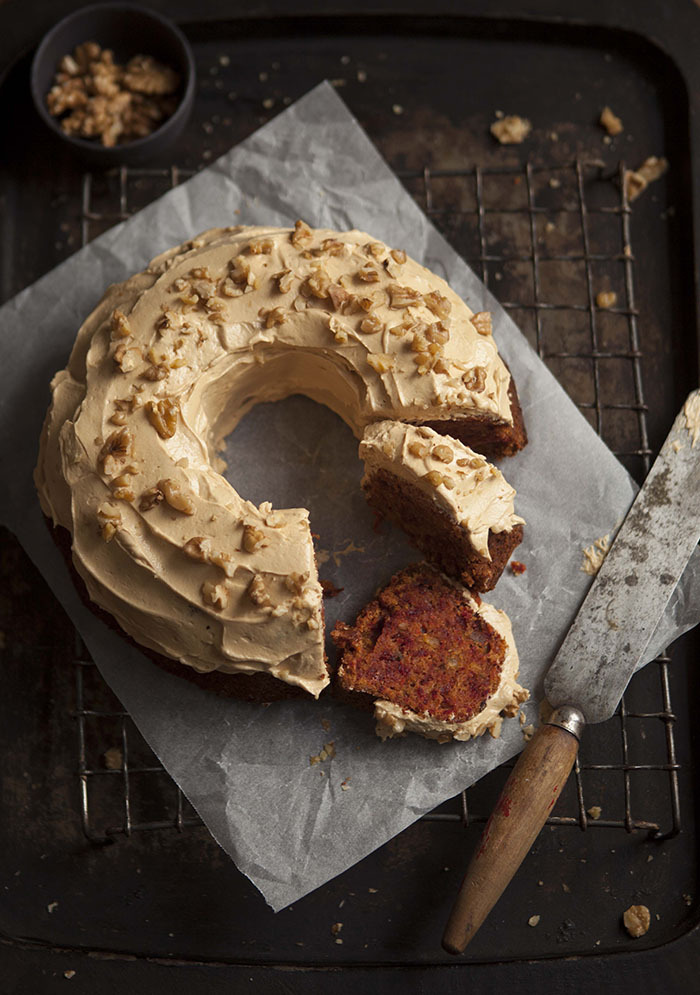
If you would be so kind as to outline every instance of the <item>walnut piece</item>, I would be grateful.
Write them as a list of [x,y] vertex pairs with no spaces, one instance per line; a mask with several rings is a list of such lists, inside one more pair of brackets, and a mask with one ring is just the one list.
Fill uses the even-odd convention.
[[285,311],[281,307],[277,307],[270,309],[261,308],[259,312],[259,315],[263,320],[265,328],[269,328],[282,325],[286,319]]
[[444,476],[436,470],[432,470],[422,476],[429,484],[435,488],[438,488],[445,480]]
[[264,579],[260,575],[256,575],[251,581],[247,590],[248,595],[253,603],[261,607],[271,605],[271,600],[265,585]]
[[392,356],[387,354],[377,353],[379,354],[371,354],[367,356],[367,362],[377,373],[382,374],[389,372],[393,368],[394,360]]
[[164,500],[164,495],[158,486],[147,489],[142,493],[139,505],[139,509],[144,512],[151,510]]
[[606,105],[600,113],[599,122],[609,136],[615,136],[621,133],[624,129],[621,119],[614,114],[610,107]]
[[121,428],[110,434],[102,447],[98,456],[98,462],[102,463],[104,473],[109,477],[115,476],[123,471],[125,464],[129,462],[133,454],[134,439],[132,433],[126,428]]
[[310,240],[312,236],[312,230],[301,220],[297,220],[295,223],[295,227],[290,236],[291,243],[297,248],[301,248],[304,244]]
[[193,515],[196,510],[194,502],[190,496],[184,492],[179,483],[171,478],[165,478],[158,483],[157,487],[161,490],[166,501],[171,507],[187,515]]
[[414,441],[408,444],[408,449],[409,453],[419,458],[424,458],[429,453],[429,445],[425,442]]
[[626,929],[630,936],[634,938],[639,938],[647,932],[650,926],[651,919],[648,907],[641,905],[632,905],[623,913],[623,922]]
[[391,256],[396,263],[400,265],[404,264],[407,260],[407,255],[405,251],[396,249],[392,249],[390,253]]
[[247,523],[243,528],[242,547],[246,552],[251,553],[258,549],[265,538],[264,532],[256,527]]
[[613,291],[602,291],[597,294],[596,299],[596,306],[600,309],[607,309],[615,306],[617,299],[617,294]]
[[486,375],[486,371],[484,367],[476,366],[464,374],[462,378],[464,384],[467,389],[475,393],[483,392],[485,387]]
[[229,600],[229,592],[224,584],[210,581],[205,581],[202,585],[201,589],[203,601],[210,605],[218,611],[222,611],[227,607]]
[[161,438],[166,439],[172,438],[175,434],[177,426],[178,410],[177,404],[168,397],[159,401],[148,401],[145,406],[146,413],[149,421],[157,431]]
[[482,311],[474,314],[470,319],[473,326],[480,335],[486,336],[492,334],[492,316],[490,311]]
[[412,305],[416,305],[422,301],[422,294],[413,288],[403,286],[396,284],[389,285],[390,307],[395,309],[408,307]]
[[447,319],[451,311],[452,305],[448,298],[436,291],[433,291],[424,295],[424,301],[427,307],[440,319]]
[[510,115],[499,119],[492,123],[490,127],[491,134],[502,144],[521,144],[529,134],[532,128],[531,122],[527,119],[516,115]]
[[668,161],[663,157],[649,156],[637,170],[626,170],[624,176],[624,186],[628,201],[632,202],[645,190],[650,183],[659,179],[668,169]]
[[442,462],[447,463],[453,462],[454,454],[451,448],[445,444],[439,444],[434,447],[432,451],[432,456]]
[[190,557],[201,562],[207,562],[209,558],[211,550],[211,545],[210,540],[204,537],[197,536],[190,539],[183,545],[183,551]]
[[362,332],[369,334],[381,333],[384,329],[384,323],[375,315],[370,314],[360,322],[360,328]]

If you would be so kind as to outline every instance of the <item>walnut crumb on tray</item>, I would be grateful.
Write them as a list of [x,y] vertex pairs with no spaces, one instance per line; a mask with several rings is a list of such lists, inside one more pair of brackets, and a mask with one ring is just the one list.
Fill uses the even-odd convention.
[[624,129],[622,120],[612,111],[610,107],[606,105],[601,112],[599,119],[599,123],[605,130],[609,136],[615,136],[620,134]]
[[634,938],[639,938],[647,932],[650,926],[650,911],[645,905],[632,905],[623,913],[623,922],[626,929],[630,936]]
[[659,179],[668,170],[668,161],[662,157],[650,156],[635,170],[626,170],[624,176],[625,191],[628,201],[632,202],[645,190],[650,183]]
[[529,134],[532,128],[531,122],[527,119],[516,115],[510,115],[498,119],[490,125],[491,134],[502,144],[521,144]]

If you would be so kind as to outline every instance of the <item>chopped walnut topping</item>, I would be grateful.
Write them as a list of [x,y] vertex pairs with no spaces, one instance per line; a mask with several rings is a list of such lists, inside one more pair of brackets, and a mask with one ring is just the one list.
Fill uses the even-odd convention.
[[412,441],[408,446],[409,453],[418,457],[419,458],[423,458],[427,456],[430,448],[426,442]]
[[198,536],[190,539],[184,544],[183,549],[186,554],[193,559],[203,562],[207,562],[211,552],[211,541],[207,538]]
[[301,248],[312,236],[312,230],[301,220],[297,220],[295,223],[295,228],[290,237],[291,243],[297,248]]
[[368,312],[377,305],[378,301],[372,296],[358,296],[353,298],[353,302],[362,310]]
[[319,299],[324,299],[329,296],[330,279],[325,270],[321,267],[317,267],[306,279],[302,285],[302,292],[308,291],[309,294]]
[[99,507],[97,511],[97,519],[100,526],[101,534],[105,542],[110,542],[118,530],[122,522],[121,512],[118,507],[107,502],[103,502]]
[[218,611],[222,611],[227,607],[229,600],[229,592],[224,584],[210,581],[205,581],[202,585],[201,590],[203,601],[213,607]]
[[150,511],[164,500],[164,495],[158,486],[155,486],[146,490],[142,493],[139,505],[139,509],[143,512]]
[[405,264],[407,260],[407,255],[405,251],[397,249],[392,249],[390,253],[391,256],[396,263],[400,265]]
[[248,595],[253,603],[259,606],[269,606],[271,602],[270,596],[266,588],[263,576],[257,575],[251,581],[247,590]]
[[344,243],[339,240],[331,238],[327,238],[323,240],[321,247],[322,251],[332,256],[338,256],[342,254],[344,250]]
[[360,327],[361,331],[370,334],[382,333],[386,325],[375,315],[370,314],[360,322]]
[[277,283],[279,292],[285,294],[291,290],[294,278],[293,272],[289,269],[285,269],[276,275]]
[[251,267],[249,259],[242,255],[238,255],[232,259],[229,265],[231,278],[234,283],[247,289],[255,289],[257,286],[257,279]]
[[450,314],[452,305],[448,298],[435,291],[424,295],[424,301],[427,307],[440,319],[446,319]]
[[221,283],[220,288],[220,292],[227,297],[237,297],[241,296],[243,292],[241,289],[230,277],[226,277]]
[[291,572],[285,579],[285,585],[290,592],[297,595],[301,595],[304,585],[308,579],[308,573]]
[[153,382],[157,382],[165,379],[168,375],[168,366],[162,363],[149,365],[141,375],[143,379]]
[[365,244],[364,248],[367,253],[377,260],[381,260],[384,256],[386,250],[383,244],[378,242],[371,242]]
[[605,130],[609,136],[615,136],[621,133],[624,129],[621,119],[613,112],[609,106],[605,106],[601,112],[599,119],[599,123]]
[[247,250],[252,254],[256,255],[263,254],[270,254],[273,249],[273,242],[269,239],[264,239],[260,240],[256,240],[250,243]]
[[449,340],[450,335],[449,330],[443,323],[441,320],[428,326],[425,331],[425,336],[428,341],[432,343],[436,343],[442,345],[446,344]]
[[393,367],[394,363],[394,359],[391,355],[379,353],[380,354],[371,354],[367,356],[367,362],[377,373],[382,374],[389,372]]
[[615,306],[617,299],[617,294],[613,291],[602,291],[597,294],[596,299],[596,306],[600,309],[608,309]]
[[418,353],[423,353],[427,352],[429,344],[427,339],[422,332],[416,332],[413,336],[411,343],[411,351]]
[[258,549],[265,538],[264,532],[256,527],[247,523],[243,528],[242,547],[246,552],[251,553]]
[[451,448],[447,445],[443,444],[439,444],[434,447],[432,451],[432,456],[444,463],[451,463],[454,457],[454,454]]
[[529,134],[532,127],[531,123],[528,119],[522,118],[516,115],[510,115],[495,121],[490,127],[491,134],[502,144],[521,144]]
[[161,490],[166,501],[171,507],[187,515],[192,515],[196,512],[196,507],[192,498],[187,494],[183,490],[178,482],[170,478],[165,478],[158,483],[157,487]]
[[112,477],[123,471],[125,464],[132,458],[134,439],[132,433],[126,428],[121,428],[110,434],[103,445],[97,460],[102,463],[104,472],[108,477]]
[[176,403],[168,397],[159,401],[147,401],[145,408],[148,419],[160,436],[164,439],[172,438],[175,434],[177,426],[178,412],[178,407]]
[[335,310],[341,310],[352,300],[352,296],[341,284],[330,284],[327,289],[328,295]]
[[637,170],[626,170],[624,176],[624,184],[627,197],[630,202],[636,199],[646,188],[650,183],[659,179],[668,169],[668,161],[664,158],[653,156],[647,158]]
[[127,317],[121,309],[115,309],[112,314],[111,319],[111,335],[112,339],[127,338],[131,335],[131,329]]
[[437,488],[445,482],[444,476],[436,470],[432,470],[423,475],[423,479],[427,480],[429,484],[435,488]]
[[281,307],[276,307],[271,309],[267,309],[263,308],[258,312],[260,317],[263,319],[264,325],[267,329],[284,324],[286,317],[285,311]]
[[127,341],[122,341],[116,347],[113,354],[113,359],[123,373],[132,372],[141,360],[142,356],[140,349],[135,346],[129,346]]
[[125,67],[115,63],[113,53],[92,42],[86,42],[61,59],[54,83],[46,98],[48,112],[55,117],[61,117],[60,125],[65,133],[83,138],[98,138],[104,146],[109,147],[150,134],[175,108],[176,102],[173,95],[179,84],[179,77],[172,69],[157,62],[151,56],[137,55]]
[[492,334],[492,316],[490,311],[480,311],[471,316],[471,323],[475,329],[480,335],[487,336]]
[[348,329],[340,320],[333,315],[329,315],[328,320],[329,327],[337,343],[344,344],[348,342]]
[[476,366],[464,374],[462,379],[466,388],[475,393],[479,393],[483,391],[485,387],[486,377],[486,371],[484,367]]
[[171,310],[166,309],[159,319],[155,322],[155,328],[161,337],[167,330],[175,328],[176,314]]
[[128,418],[126,411],[116,411],[109,419],[111,423],[117,425],[122,426],[126,425]]
[[369,263],[359,270],[357,272],[357,278],[364,283],[375,283],[380,281],[380,271]]
[[623,913],[623,922],[626,929],[630,936],[634,938],[638,938],[645,934],[649,930],[651,919],[649,908],[643,905],[632,905]]
[[390,307],[396,309],[403,308],[420,303],[422,299],[421,293],[413,288],[401,286],[397,284],[393,284],[388,287],[390,298]]

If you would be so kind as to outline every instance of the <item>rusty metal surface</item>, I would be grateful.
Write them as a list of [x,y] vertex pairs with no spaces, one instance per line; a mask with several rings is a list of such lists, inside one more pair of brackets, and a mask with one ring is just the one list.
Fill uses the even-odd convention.
[[[674,163],[688,159],[689,138],[676,71],[641,37],[551,26],[522,32],[497,19],[467,33],[446,19],[366,22],[349,17],[339,26],[325,19],[188,24],[200,78],[196,111],[175,163],[183,172],[203,166],[325,76],[330,78],[384,155],[462,255],[482,274],[592,423],[639,480],[696,375],[697,347],[693,294],[692,231],[686,211],[691,177]],[[438,941],[464,855],[476,841],[479,826],[462,824],[464,799],[419,823],[353,869],[276,917],[202,829],[192,826],[175,790],[90,664],[81,665],[82,703],[77,700],[74,633],[13,538],[3,532],[0,550],[0,628],[4,631],[3,796],[8,817],[0,828],[0,870],[6,883],[0,928],[12,940],[14,991],[52,991],[50,950],[61,970],[78,967],[73,988],[89,992],[101,956],[173,959],[206,972],[183,975],[195,990],[215,990],[226,964],[243,985],[265,965],[291,966],[287,990],[295,990],[307,967],[351,968],[389,984],[391,964],[427,972],[422,983],[464,986],[460,968],[444,969]],[[634,901],[652,908],[653,930],[633,946],[634,953],[680,943],[697,921],[697,848],[691,700],[697,683],[687,664],[698,643],[686,638],[673,656],[635,676],[618,715],[584,739],[580,765],[558,804],[559,821],[544,832],[490,925],[486,924],[465,959],[470,978],[554,978],[547,957],[569,970],[565,957],[584,956],[594,975],[602,954],[616,953],[619,964],[632,947],[619,916]],[[26,62],[18,64],[0,87],[5,126],[17,139],[11,161],[0,164],[3,193],[2,235],[1,292],[5,300],[77,249],[84,230],[83,169],[61,153],[47,157],[43,137],[27,109]],[[640,198],[628,220],[637,292],[634,313],[600,315],[592,343],[584,259],[553,259],[533,270],[533,240],[554,256],[585,256],[570,170],[575,158],[603,158],[612,177],[621,158],[638,165],[648,154],[668,154],[673,166],[666,180]],[[590,261],[595,280],[625,299],[624,239],[619,215],[600,212],[591,223],[590,238],[604,259]],[[90,236],[117,220],[123,208],[119,174],[92,178]],[[105,751],[121,745],[126,727],[132,766],[129,801],[133,826],[169,819],[171,830],[104,832],[125,825],[123,771],[106,772]],[[534,121],[533,135],[525,146],[499,147],[487,132],[496,110],[526,114]],[[172,161],[162,161],[153,175],[135,175],[126,183],[126,210],[136,210],[170,187]],[[78,711],[83,713],[85,770],[105,772],[90,778],[92,828],[110,843],[89,843],[80,822]],[[499,770],[469,790],[467,808],[475,823],[492,808],[504,776]],[[596,121],[602,103],[610,103],[626,124],[623,142],[607,147]],[[610,179],[590,189],[594,205],[615,207],[620,193]],[[538,209],[533,231],[525,163],[539,171],[532,187]],[[90,960],[81,988],[80,966],[89,951],[100,955]],[[674,837],[656,845],[644,829]],[[338,945],[330,926],[344,922]],[[637,326],[638,342],[630,341],[630,318]],[[536,929],[526,924],[533,913],[542,916]]]

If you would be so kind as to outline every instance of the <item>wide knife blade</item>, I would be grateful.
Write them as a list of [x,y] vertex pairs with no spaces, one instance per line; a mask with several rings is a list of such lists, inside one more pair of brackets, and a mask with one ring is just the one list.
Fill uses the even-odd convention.
[[700,445],[700,390],[690,394],[643,486],[626,517],[546,677],[545,692],[554,709],[524,749],[502,791],[467,870],[443,936],[443,947],[450,953],[461,954],[498,899],[532,845],[557,800],[575,762],[580,736],[587,722],[599,722],[612,715],[627,684],[643,657],[651,636],[700,537]]
[[635,501],[629,511],[545,679],[545,694],[554,707],[569,705],[580,709],[588,723],[600,722],[612,716],[630,679],[642,660],[644,653],[688,560],[700,538],[700,445],[695,446],[699,436],[700,390],[689,395]]

